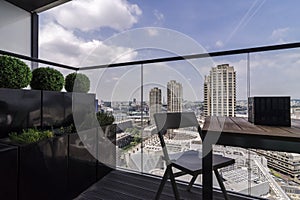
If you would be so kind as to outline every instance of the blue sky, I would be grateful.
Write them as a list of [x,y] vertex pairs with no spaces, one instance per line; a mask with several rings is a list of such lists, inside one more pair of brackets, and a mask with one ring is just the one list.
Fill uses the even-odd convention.
[[[171,0],[158,1],[122,0],[74,0],[70,2],[41,14],[40,19],[40,57],[45,59],[76,66],[86,66],[139,59],[143,59],[181,54],[198,53],[204,50],[208,52],[292,42],[300,42],[300,24],[299,15],[300,1],[294,0],[283,1],[279,0],[191,0],[187,1]],[[294,98],[300,98],[298,91],[298,81],[300,77],[297,67],[300,59],[298,50],[249,55],[251,59],[251,95],[288,95]],[[246,55],[226,57],[213,58],[211,64],[203,63],[166,63],[156,65],[158,71],[152,70],[148,65],[149,70],[147,79],[157,79],[164,80],[159,82],[149,81],[149,88],[153,85],[164,87],[169,79],[180,77],[186,79],[185,88],[191,87],[184,92],[184,98],[191,100],[203,100],[203,77],[209,73],[210,68],[217,64],[228,63],[236,68],[237,74],[237,99],[246,99],[246,68],[247,64]],[[127,100],[140,97],[139,91],[140,71],[139,66],[126,69],[100,70],[87,73],[96,85],[92,87],[92,92],[96,92],[101,99],[108,100]],[[147,29],[150,35],[132,35],[125,33],[133,30],[142,29],[146,27],[154,27],[154,31]],[[169,43],[162,47],[154,43],[160,40],[161,44],[168,39],[164,31],[157,28],[163,28],[167,30],[173,35]],[[163,73],[161,69],[173,70],[180,64],[188,70],[175,70],[177,76],[172,77],[168,72]],[[156,49],[146,49],[151,43],[150,39],[153,34],[157,34],[157,30],[165,35],[158,38],[153,37],[153,45]],[[194,77],[195,73],[188,66],[197,64],[198,78]],[[109,85],[113,87],[113,91],[117,91],[115,95],[109,96],[111,89]],[[145,48],[141,49],[143,41],[150,41]],[[129,92],[121,87],[127,84]],[[103,75],[111,78],[112,82],[108,81]],[[145,97],[149,90],[145,89]],[[180,35],[175,37],[177,31]],[[103,79],[108,85],[104,85]]]

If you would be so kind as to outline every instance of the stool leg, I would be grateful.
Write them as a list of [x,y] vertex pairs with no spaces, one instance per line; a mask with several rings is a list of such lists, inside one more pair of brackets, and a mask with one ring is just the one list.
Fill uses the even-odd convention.
[[225,200],[229,200],[225,186],[224,186],[222,178],[219,173],[217,169],[214,169],[215,174],[219,184],[221,188],[222,192],[224,196],[224,198]]
[[195,181],[198,176],[199,175],[194,175],[189,183],[188,188],[187,186],[187,191],[190,191]]
[[156,200],[158,200],[162,192],[164,186],[169,176],[169,173],[170,169],[168,166],[167,169],[166,169],[163,177],[159,186],[159,188],[156,194],[155,199]]

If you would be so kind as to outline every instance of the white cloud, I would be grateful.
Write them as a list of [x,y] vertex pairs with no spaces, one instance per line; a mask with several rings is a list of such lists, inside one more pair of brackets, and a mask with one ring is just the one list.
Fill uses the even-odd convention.
[[288,27],[284,28],[281,28],[273,30],[272,35],[271,33],[271,38],[272,40],[276,40],[277,42],[282,43],[286,40],[285,39],[288,35],[291,29]]
[[85,40],[78,37],[71,31],[64,28],[57,24],[53,23],[48,24],[43,26],[40,32],[40,58],[50,60],[55,62],[60,63],[66,64],[74,66],[86,66],[93,65],[110,63],[116,60],[120,61],[129,61],[134,59],[137,54],[136,52],[129,48],[116,46],[109,46],[98,40],[85,41]]
[[155,9],[154,11],[154,15],[158,21],[163,21],[164,20],[164,16],[163,13],[162,13],[159,11]]
[[216,47],[220,48],[224,46],[224,43],[220,40],[218,40],[215,45],[216,45]]
[[124,0],[75,0],[51,10],[47,13],[50,15],[60,24],[69,29],[78,29],[82,31],[87,31],[94,30],[98,29],[102,27],[109,27],[116,30],[121,31],[132,27],[138,20],[138,18],[142,13],[141,9],[135,4],[131,4]]
[[146,29],[146,30],[149,36],[156,36],[160,33],[159,32],[156,28],[150,28]]

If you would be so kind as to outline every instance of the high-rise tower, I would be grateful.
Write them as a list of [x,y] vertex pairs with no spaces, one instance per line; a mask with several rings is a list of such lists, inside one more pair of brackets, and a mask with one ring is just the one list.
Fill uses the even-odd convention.
[[172,80],[167,83],[167,107],[168,112],[182,112],[182,103],[183,95],[182,84],[175,81],[176,80]]
[[235,116],[236,98],[236,73],[233,66],[229,66],[229,64],[222,64],[212,68],[210,72],[210,75],[205,77],[204,86],[204,112],[205,116]]
[[161,89],[160,89],[156,87],[154,88],[152,88],[149,93],[149,102],[150,106],[149,110],[150,114],[150,119],[151,123],[154,123],[154,119],[153,115],[156,113],[157,113],[161,112],[162,104]]

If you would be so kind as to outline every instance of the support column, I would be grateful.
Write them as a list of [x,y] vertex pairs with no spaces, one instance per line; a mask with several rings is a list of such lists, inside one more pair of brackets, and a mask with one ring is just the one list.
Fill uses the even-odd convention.
[[[38,14],[34,12],[34,13],[31,14],[31,57],[37,59],[38,57],[38,53],[39,43],[38,39],[39,29],[39,25]],[[31,63],[31,68],[32,70],[38,67],[38,63],[34,62]]]

